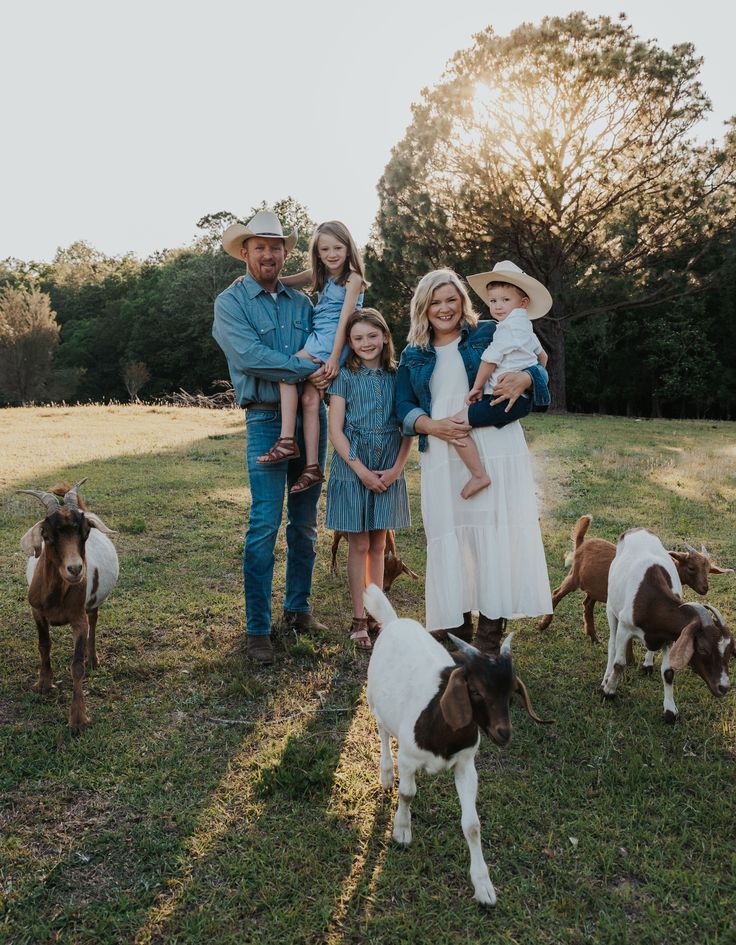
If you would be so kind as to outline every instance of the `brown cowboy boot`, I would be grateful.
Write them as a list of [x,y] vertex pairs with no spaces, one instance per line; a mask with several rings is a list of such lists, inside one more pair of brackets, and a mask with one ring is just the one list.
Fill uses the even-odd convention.
[[442,629],[430,631],[431,635],[440,642],[447,642],[447,633],[451,633],[465,642],[470,642],[473,635],[472,612],[464,612],[463,616],[464,620],[463,624],[456,628]]
[[506,618],[499,618],[491,619],[479,612],[478,624],[476,633],[473,639],[472,644],[485,655],[494,656],[498,656],[506,624]]

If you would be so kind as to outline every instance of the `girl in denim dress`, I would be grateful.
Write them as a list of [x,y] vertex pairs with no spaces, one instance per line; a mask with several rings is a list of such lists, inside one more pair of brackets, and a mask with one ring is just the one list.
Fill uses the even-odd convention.
[[383,584],[384,553],[387,530],[406,527],[410,524],[408,497],[403,469],[411,447],[412,438],[402,436],[396,414],[396,364],[391,336],[385,320],[376,310],[368,308],[355,312],[348,322],[349,357],[330,387],[329,435],[334,448],[327,493],[327,528],[346,532],[348,536],[348,577],[354,617],[348,634],[360,649],[370,649],[369,624],[363,605],[363,592],[368,583]]
[[[281,282],[293,288],[303,288],[311,284],[318,293],[318,300],[313,313],[313,328],[302,349],[295,355],[325,364],[325,374],[330,380],[336,377],[347,356],[346,327],[349,317],[363,305],[363,291],[366,287],[362,259],[355,243],[346,226],[338,221],[329,221],[319,225],[312,236],[309,252],[312,267],[295,275],[282,277]],[[306,466],[289,492],[297,493],[321,483],[325,478],[318,461],[319,425],[319,411],[322,395],[308,380],[301,387],[301,397],[297,385],[284,383],[279,385],[281,412],[281,431],[276,443],[257,460],[263,464],[276,463],[299,457],[300,451],[295,438],[297,411],[301,399]]]

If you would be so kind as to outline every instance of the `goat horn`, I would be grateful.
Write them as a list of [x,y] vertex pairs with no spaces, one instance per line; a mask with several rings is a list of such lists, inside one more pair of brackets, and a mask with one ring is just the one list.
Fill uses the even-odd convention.
[[545,725],[554,724],[554,720],[545,720],[539,717],[534,709],[528,692],[524,684],[518,675],[515,678],[518,691],[522,697],[526,711],[535,722]]
[[64,497],[65,504],[69,506],[70,508],[78,510],[79,509],[78,500],[78,489],[87,481],[87,477],[86,477],[71,487]]
[[703,605],[706,609],[710,611],[715,615],[722,627],[725,626],[725,622],[720,612],[712,605],[707,603]]
[[474,657],[482,655],[480,651],[475,647],[468,643],[467,643],[451,633],[446,634],[456,647],[459,650],[467,656]]
[[704,544],[702,542],[701,545],[701,552],[705,557],[709,557],[709,554]]
[[28,494],[34,496],[46,506],[47,514],[51,514],[54,512],[60,507],[60,503],[58,497],[52,493],[38,490],[25,490],[17,490],[19,494]]
[[691,553],[697,553],[696,549],[692,546],[686,543],[685,542],[685,547],[688,552]]
[[696,610],[703,622],[707,625],[713,624],[711,613],[708,612],[710,608],[706,605],[694,602],[684,602],[680,606],[686,606]]
[[500,656],[511,656],[511,646],[512,640],[514,636],[514,632],[512,632],[507,635],[500,649]]

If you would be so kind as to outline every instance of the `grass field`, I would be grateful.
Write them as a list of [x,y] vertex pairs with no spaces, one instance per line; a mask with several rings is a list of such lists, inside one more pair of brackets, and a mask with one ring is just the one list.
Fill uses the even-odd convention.
[[[248,504],[240,412],[138,407],[5,410],[0,413],[0,753],[0,941],[4,945],[142,943],[392,943],[651,943],[719,945],[736,942],[736,696],[716,701],[689,671],[674,686],[682,719],[672,728],[661,723],[662,682],[627,669],[616,702],[602,704],[595,693],[605,667],[605,644],[593,648],[583,634],[581,596],[568,596],[545,637],[520,620],[514,644],[515,662],[541,715],[557,720],[553,727],[536,727],[520,708],[514,710],[514,739],[503,751],[484,740],[477,760],[483,847],[499,900],[495,911],[474,904],[452,776],[419,777],[412,846],[400,850],[389,839],[395,798],[378,786],[378,740],[362,694],[367,660],[345,640],[349,600],[343,574],[329,575],[330,535],[321,529],[314,598],[315,611],[331,628],[326,638],[279,638],[277,666],[259,671],[244,662],[238,646],[243,630],[240,555]],[[544,415],[525,424],[536,467],[550,579],[558,583],[573,521],[585,511],[595,516],[591,534],[614,539],[627,527],[647,524],[670,546],[704,541],[721,565],[736,565],[736,425]],[[97,643],[102,666],[85,681],[92,726],[78,739],[69,735],[71,632],[57,627],[52,655],[58,688],[49,698],[31,692],[38,664],[35,630],[27,602],[19,537],[42,513],[40,504],[14,490],[86,477],[86,502],[117,531],[121,581],[100,615]],[[424,550],[419,510],[416,454],[409,461],[414,525],[398,539],[409,566],[423,574]],[[400,578],[391,596],[400,614],[423,617],[423,583]],[[709,600],[736,624],[736,575],[712,578]],[[283,587],[283,543],[279,544],[274,596],[279,608]],[[598,633],[606,640],[605,613],[598,608]]]

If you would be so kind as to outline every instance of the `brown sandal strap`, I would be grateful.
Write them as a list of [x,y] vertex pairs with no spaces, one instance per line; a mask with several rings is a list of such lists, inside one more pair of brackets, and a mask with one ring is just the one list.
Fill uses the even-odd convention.
[[274,444],[268,451],[257,458],[257,462],[263,464],[277,463],[289,459],[299,458],[301,454],[298,446],[294,437],[279,437]]
[[324,475],[321,468],[318,464],[311,464],[304,467],[302,472],[290,490],[291,494],[299,493],[308,489],[315,485],[324,481]]
[[368,631],[368,621],[366,617],[361,618],[353,617],[351,627],[349,633],[350,638],[356,645],[360,649],[368,650],[372,648],[370,637]]

